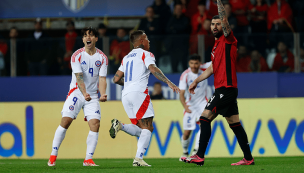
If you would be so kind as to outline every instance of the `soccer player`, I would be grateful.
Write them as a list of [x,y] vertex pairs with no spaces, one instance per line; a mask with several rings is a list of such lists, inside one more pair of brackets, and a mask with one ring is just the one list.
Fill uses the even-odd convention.
[[[181,140],[183,151],[183,153],[179,160],[182,161],[181,158],[184,157],[188,157],[189,137],[192,131],[196,129],[196,124],[199,120],[200,116],[202,113],[208,101],[206,93],[208,82],[207,80],[203,81],[199,84],[195,90],[196,94],[187,93],[186,97],[185,99],[185,94],[187,89],[194,80],[199,76],[210,66],[211,62],[206,63],[201,65],[201,57],[196,54],[190,56],[189,64],[189,68],[183,72],[180,78],[179,86],[180,90],[180,100],[184,108],[183,126],[184,132]],[[198,148],[200,131],[197,134],[193,154],[196,154]]]
[[[90,130],[87,139],[87,145],[86,156],[82,166],[97,166],[92,159],[95,149],[97,144],[100,124],[101,113],[100,108],[99,101],[103,102],[107,101],[106,89],[107,85],[106,80],[108,60],[105,54],[94,46],[98,40],[98,34],[97,30],[91,27],[87,27],[82,30],[82,39],[85,46],[73,53],[71,60],[72,74],[72,80],[70,84],[70,89],[61,113],[62,117],[61,122],[55,133],[53,141],[51,156],[48,162],[48,166],[55,166],[55,162],[58,154],[58,150],[65,136],[66,132],[73,120],[77,118],[77,117],[82,107],[85,116],[84,118],[88,123]],[[98,100],[98,89],[101,95]]]
[[221,0],[217,0],[218,10],[218,14],[212,18],[211,27],[212,32],[215,38],[215,44],[212,50],[212,64],[196,79],[192,83],[189,88],[189,93],[195,94],[195,89],[198,85],[198,83],[206,79],[214,73],[214,80],[215,92],[213,96],[209,101],[201,117],[200,116],[201,132],[198,153],[188,158],[182,158],[183,161],[190,163],[194,163],[198,165],[204,165],[204,156],[211,134],[211,121],[216,118],[218,114],[223,115],[226,119],[234,133],[243,152],[244,158],[240,161],[236,163],[232,163],[231,165],[254,165],[254,160],[251,153],[247,137],[247,135],[240,122],[237,101],[238,90],[237,85],[236,65],[237,49],[237,41],[233,33],[230,28],[225,11],[224,7]]
[[137,150],[135,158],[133,162],[133,166],[152,166],[143,161],[143,156],[149,144],[153,129],[153,125],[152,124],[154,116],[154,110],[148,92],[148,88],[147,86],[150,73],[151,73],[158,79],[168,84],[169,87],[175,92],[180,92],[179,88],[169,80],[155,64],[155,59],[153,54],[149,50],[150,47],[147,35],[141,30],[131,32],[130,36],[130,40],[133,45],[134,49],[127,55],[123,59],[120,66],[113,79],[114,83],[124,86],[124,89],[122,93],[122,102],[125,110],[132,124],[122,124],[116,118],[111,121],[112,125],[110,129],[110,136],[114,139],[116,136],[118,131],[121,130],[133,136],[139,137],[137,146]]

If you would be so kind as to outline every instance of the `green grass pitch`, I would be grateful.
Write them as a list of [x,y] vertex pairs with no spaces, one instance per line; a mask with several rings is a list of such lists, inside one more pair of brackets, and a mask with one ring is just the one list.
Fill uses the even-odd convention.
[[255,165],[243,166],[230,166],[231,163],[241,160],[238,158],[206,158],[205,165],[201,167],[194,164],[190,164],[181,162],[176,159],[145,159],[146,162],[152,165],[152,167],[133,167],[132,165],[133,159],[94,159],[95,163],[101,166],[97,167],[85,167],[81,165],[83,160],[77,159],[58,159],[55,167],[47,167],[47,159],[43,160],[8,159],[0,159],[0,173],[13,172],[21,173],[25,172],[32,173],[37,172],[41,173],[54,172],[76,172],[82,173],[107,172],[144,172],[146,173],[151,172],[167,172],[171,173],[180,172],[188,172],[195,173],[199,171],[202,172],[214,173],[225,172],[231,173],[238,172],[247,173],[258,172],[274,172],[272,173],[286,172],[291,173],[304,172],[304,157],[255,157]]

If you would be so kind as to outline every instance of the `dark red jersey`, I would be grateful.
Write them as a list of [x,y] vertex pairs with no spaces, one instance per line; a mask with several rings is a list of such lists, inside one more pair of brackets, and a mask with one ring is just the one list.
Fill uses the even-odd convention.
[[230,35],[226,37],[225,38],[224,34],[217,40],[216,40],[213,48],[211,54],[212,63],[213,67],[214,79],[214,83],[215,89],[222,87],[230,88],[229,87],[237,88],[236,64],[237,52],[237,40],[234,36],[233,32],[231,31]]

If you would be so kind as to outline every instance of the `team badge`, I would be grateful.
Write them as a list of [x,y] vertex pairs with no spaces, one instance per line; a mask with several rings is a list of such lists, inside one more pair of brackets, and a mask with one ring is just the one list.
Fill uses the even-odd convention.
[[101,66],[101,61],[97,60],[95,63],[96,66],[99,67]]
[[75,13],[77,13],[84,9],[86,7],[90,0],[62,0],[62,1],[66,8]]
[[69,108],[72,112],[74,110],[74,106],[72,105],[70,105]]

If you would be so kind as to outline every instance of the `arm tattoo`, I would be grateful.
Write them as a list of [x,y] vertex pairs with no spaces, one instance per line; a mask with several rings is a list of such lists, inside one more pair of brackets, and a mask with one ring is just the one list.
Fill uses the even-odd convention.
[[226,14],[225,9],[221,1],[222,0],[217,0],[218,9],[218,13],[220,17],[221,21],[221,23],[223,30],[224,36],[226,37],[230,34],[231,30],[231,29],[228,22],[228,18]]
[[75,73],[76,78],[78,87],[81,92],[84,93],[86,92],[85,85],[83,79],[83,73]]
[[172,82],[162,73],[162,71],[154,65],[152,68],[155,69],[151,71],[152,73],[157,79],[162,81],[166,83],[168,82]]
[[120,77],[117,73],[114,75],[113,82],[119,85],[124,86],[124,77],[122,77],[119,81],[115,82],[115,80],[116,76],[118,79]]

